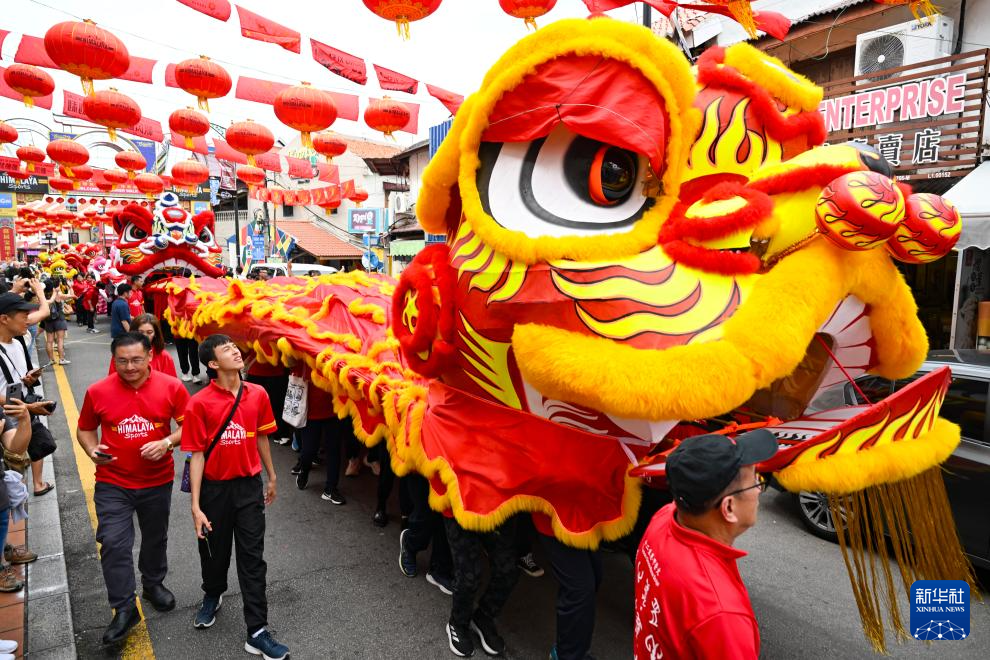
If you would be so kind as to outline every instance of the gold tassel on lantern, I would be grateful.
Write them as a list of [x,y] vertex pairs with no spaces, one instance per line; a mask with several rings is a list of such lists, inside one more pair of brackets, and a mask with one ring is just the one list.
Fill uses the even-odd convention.
[[185,148],[189,150],[193,150],[195,145],[192,137],[188,136],[184,136],[184,142]]
[[913,0],[910,4],[910,8],[916,20],[921,23],[925,23],[931,26],[933,17],[941,12],[940,8],[933,4],[932,0]]
[[309,149],[313,148],[311,133],[307,131],[302,131],[300,134],[302,147]]
[[[754,14],[750,5],[750,0],[732,0],[726,5],[732,16],[744,29],[750,38],[757,38],[757,28]],[[714,4],[726,4],[723,2],[718,2]]]
[[892,483],[875,486],[847,495],[829,495],[829,504],[843,559],[846,566],[866,637],[878,653],[886,653],[883,616],[885,609],[898,642],[912,638],[905,626],[898,606],[901,601],[889,560],[888,539],[898,571],[897,577],[909,599],[911,584],[916,580],[964,579],[975,599],[980,599],[972,569],[962,550],[954,525],[950,524],[953,519],[939,466],[934,467],[916,476]]
[[117,135],[116,128],[112,127],[108,127],[107,130],[110,141],[112,142],[116,141],[117,137]]

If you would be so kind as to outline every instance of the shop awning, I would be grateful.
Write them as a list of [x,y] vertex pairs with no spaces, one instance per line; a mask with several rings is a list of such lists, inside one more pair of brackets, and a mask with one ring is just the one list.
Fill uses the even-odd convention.
[[990,248],[990,194],[990,160],[980,165],[945,193],[944,197],[955,205],[962,217],[962,232],[955,249],[962,250],[969,247],[984,249]]
[[397,240],[389,243],[389,251],[392,257],[412,257],[419,253],[425,246],[425,240]]

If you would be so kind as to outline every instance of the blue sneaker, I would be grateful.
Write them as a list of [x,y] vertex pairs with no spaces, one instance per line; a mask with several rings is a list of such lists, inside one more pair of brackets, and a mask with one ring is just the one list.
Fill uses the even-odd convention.
[[400,570],[406,576],[412,578],[416,577],[417,573],[416,555],[406,549],[405,538],[410,529],[405,529],[400,534],[399,542],[400,546],[399,561]]
[[266,660],[282,660],[288,656],[289,650],[287,646],[278,642],[274,639],[269,631],[266,629],[253,637],[249,636],[246,641],[244,646],[244,650],[254,655],[262,656]]
[[216,598],[204,596],[201,606],[195,618],[194,627],[200,629],[205,629],[211,627],[216,622],[216,614],[220,609],[222,605],[222,595]]

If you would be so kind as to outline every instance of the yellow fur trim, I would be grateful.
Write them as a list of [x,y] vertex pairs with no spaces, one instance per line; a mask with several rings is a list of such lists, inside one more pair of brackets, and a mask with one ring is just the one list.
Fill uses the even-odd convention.
[[474,97],[470,96],[462,103],[449,131],[435,154],[423,172],[420,191],[415,208],[418,220],[427,232],[442,234],[447,232],[445,215],[451,202],[452,188],[457,183],[459,172],[460,137],[473,107]]
[[[459,183],[464,215],[482,241],[510,259],[527,264],[562,258],[604,260],[635,254],[655,244],[659,229],[676,201],[691,145],[700,125],[701,115],[693,106],[695,83],[686,59],[671,43],[656,38],[645,28],[609,19],[584,20],[572,19],[557,22],[523,39],[508,51],[489,71],[480,90],[472,96],[470,105],[460,109],[452,131],[431,166],[424,172],[423,185],[418,204],[420,221],[431,231],[439,231],[440,209],[445,211],[449,202],[451,169],[455,158],[459,164]],[[665,169],[661,176],[662,192],[655,205],[628,232],[608,235],[530,238],[522,232],[506,230],[484,211],[476,183],[476,172],[480,164],[478,150],[491,113],[501,97],[519,85],[541,65],[555,58],[568,54],[601,56],[624,62],[637,70],[654,85],[665,103],[669,119]]]
[[871,486],[900,481],[917,475],[944,462],[952,453],[960,441],[960,428],[956,425],[939,417],[930,432],[916,439],[891,443],[850,454],[842,454],[831,456],[812,462],[788,467],[774,475],[783,487],[792,492],[806,491],[817,491],[833,494],[849,494]]
[[775,97],[789,107],[804,111],[812,111],[817,109],[823,97],[823,90],[809,79],[791,70],[778,59],[765,53],[746,43],[737,43],[726,50],[725,64],[734,68],[751,80],[763,87]]

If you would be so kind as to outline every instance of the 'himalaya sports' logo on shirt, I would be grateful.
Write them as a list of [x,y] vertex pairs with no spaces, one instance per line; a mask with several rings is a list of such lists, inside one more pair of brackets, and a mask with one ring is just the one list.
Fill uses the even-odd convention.
[[911,633],[916,639],[928,641],[951,640],[960,640],[968,637],[970,630],[970,589],[967,582],[960,580],[917,580],[911,585],[910,619]]
[[232,420],[221,437],[219,444],[222,446],[233,445],[241,445],[249,436],[254,436],[254,433],[248,434],[245,428]]
[[119,422],[114,431],[119,435],[128,440],[141,439],[146,438],[155,430],[156,425],[152,422],[137,414],[132,416]]

